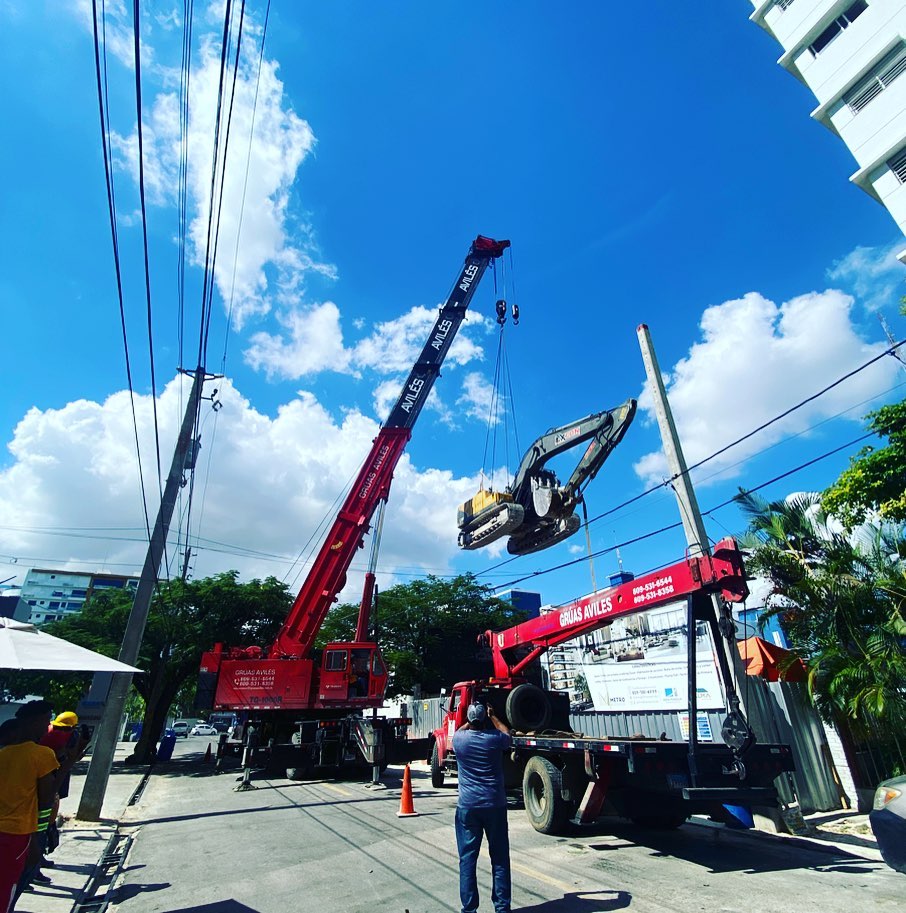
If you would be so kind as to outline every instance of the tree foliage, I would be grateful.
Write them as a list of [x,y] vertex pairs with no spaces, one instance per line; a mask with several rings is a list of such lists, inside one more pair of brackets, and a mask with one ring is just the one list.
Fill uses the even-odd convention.
[[[135,749],[135,760],[145,763],[150,757],[151,748],[160,737],[170,707],[179,694],[182,700],[198,672],[200,654],[219,641],[231,644],[267,644],[276,634],[291,605],[291,597],[285,585],[274,578],[239,583],[237,571],[229,571],[211,577],[188,582],[177,580],[161,583],[152,600],[137,666],[145,673],[134,677],[134,687],[145,703],[142,736]],[[133,599],[132,593],[109,589],[93,597],[79,613],[44,626],[48,633],[115,658],[121,645]],[[62,709],[74,709],[78,694],[87,686],[91,676],[77,676],[69,680],[71,690],[59,705]],[[29,673],[28,685],[36,693],[46,693],[61,676],[47,676],[43,688],[39,673]],[[15,683],[13,690],[20,691],[24,683]]]
[[[373,619],[377,628],[377,638],[390,670],[389,697],[412,693],[418,685],[424,693],[436,693],[443,687],[448,688],[458,680],[490,675],[490,650],[478,647],[477,636],[485,631],[504,628],[523,620],[526,615],[493,596],[488,588],[477,583],[472,575],[462,575],[449,580],[433,576],[394,586],[381,593]],[[358,611],[358,605],[343,604],[336,606],[329,614],[318,637],[318,644],[353,639]]]
[[869,429],[887,440],[887,445],[879,448],[867,445],[851,461],[851,465],[823,495],[822,502],[825,511],[832,514],[849,528],[859,525],[875,511],[882,519],[901,523],[906,521],[906,401],[888,405],[866,415]]
[[886,525],[865,527],[858,536],[841,533],[824,512],[820,494],[800,495],[786,501],[769,502],[743,491],[737,500],[749,519],[749,531],[742,543],[752,551],[746,568],[769,578],[774,585],[765,616],[779,615],[795,651],[806,661],[809,669],[808,686],[818,709],[826,719],[845,719],[857,729],[866,730],[880,724],[902,732],[906,723],[906,567],[902,527]]

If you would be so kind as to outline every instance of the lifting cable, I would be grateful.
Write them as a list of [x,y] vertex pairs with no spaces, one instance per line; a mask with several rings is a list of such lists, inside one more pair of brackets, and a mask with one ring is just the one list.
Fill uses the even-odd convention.
[[[498,287],[497,260],[492,265],[496,306],[496,321],[499,326],[498,341],[492,389],[488,410],[485,444],[481,470],[479,490],[484,490],[486,478],[491,491],[494,486],[493,473],[497,455],[498,426],[502,423],[503,453],[507,481],[504,486],[508,485],[510,470],[515,471],[510,458],[510,419],[512,415],[512,435],[516,449],[516,460],[521,457],[516,419],[514,394],[504,331],[508,318],[506,256],[500,259],[500,283]],[[514,326],[519,324],[519,307],[514,302],[510,311]],[[512,277],[512,257],[510,253],[510,276]],[[514,285],[511,280],[510,287],[515,295]],[[489,469],[489,449],[490,453],[490,474]]]

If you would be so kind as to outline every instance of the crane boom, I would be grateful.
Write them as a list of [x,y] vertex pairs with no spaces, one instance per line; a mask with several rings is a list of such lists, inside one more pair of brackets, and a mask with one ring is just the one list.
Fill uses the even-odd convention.
[[398,399],[377,437],[329,531],[269,653],[270,658],[307,657],[330,608],[345,584],[347,572],[370,527],[370,521],[380,501],[387,498],[395,468],[411,435],[411,430],[423,407],[487,266],[509,246],[510,242],[478,236],[472,244],[455,284],[440,312],[426,342],[405,383]]
[[491,646],[495,679],[512,679],[549,648],[610,624],[616,617],[634,614],[701,592],[720,592],[728,602],[742,602],[748,594],[742,555],[734,539],[726,538],[718,542],[711,556],[693,557],[606,590],[597,592],[560,607],[559,611],[539,616],[499,632],[487,631],[482,638]]

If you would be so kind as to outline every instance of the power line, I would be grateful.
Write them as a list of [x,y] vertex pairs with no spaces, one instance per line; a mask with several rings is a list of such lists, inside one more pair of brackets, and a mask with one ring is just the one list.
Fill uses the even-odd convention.
[[151,535],[146,492],[144,480],[133,383],[127,332],[116,214],[115,188],[111,165],[112,158],[106,112],[109,108],[106,49],[106,10],[102,0],[101,18],[103,33],[103,69],[101,63],[101,44],[98,29],[98,19],[97,0],[92,0],[93,28],[98,104],[108,208],[115,270],[117,294],[133,429],[142,505],[148,541]]
[[[544,569],[535,571],[495,587],[495,590],[503,589],[529,579],[533,579],[586,561],[590,558],[597,558],[625,547],[653,537],[682,526],[682,522],[676,522],[595,552],[590,556],[584,556]],[[873,436],[874,432],[868,432],[853,440],[823,453],[747,490],[753,492],[758,491],[813,465],[818,462],[855,445]],[[702,512],[706,516],[734,502],[737,496],[734,496]],[[477,573],[476,579],[483,574]]]

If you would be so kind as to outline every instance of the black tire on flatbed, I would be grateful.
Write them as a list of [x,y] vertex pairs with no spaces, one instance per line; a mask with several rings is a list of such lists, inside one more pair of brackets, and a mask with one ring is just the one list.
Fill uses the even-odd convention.
[[431,763],[431,779],[432,787],[439,789],[443,787],[445,779],[444,770],[439,755],[439,751],[437,742],[435,742],[432,748]]
[[547,759],[538,754],[529,759],[524,771],[523,780],[523,796],[526,812],[533,828],[541,833],[555,835],[564,832],[569,817],[570,805],[562,796],[562,775],[560,770]]
[[550,725],[552,710],[547,693],[537,686],[531,683],[525,682],[512,689],[506,700],[506,712],[510,726],[514,729],[529,732],[544,730]]

